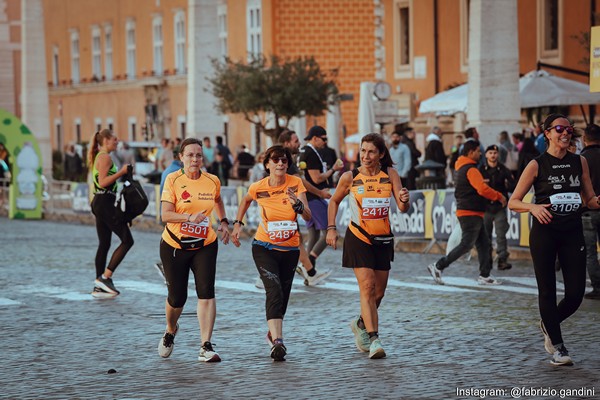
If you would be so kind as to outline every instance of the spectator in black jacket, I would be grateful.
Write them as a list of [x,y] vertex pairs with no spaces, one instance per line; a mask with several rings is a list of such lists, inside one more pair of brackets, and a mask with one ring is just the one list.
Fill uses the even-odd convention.
[[440,128],[436,126],[428,136],[426,140],[428,144],[425,151],[425,160],[431,160],[446,166],[447,157],[446,156],[441,138],[442,133]]
[[[486,206],[484,217],[484,225],[491,244],[493,227],[495,227],[497,244],[496,251],[498,257],[497,270],[507,270],[513,267],[508,261],[509,255],[506,236],[509,228],[506,205],[503,206],[499,201],[492,201],[488,200]],[[496,144],[487,147],[485,154],[486,161],[483,166],[479,167],[484,179],[489,186],[499,192],[506,198],[508,198],[508,192],[514,190],[515,182],[511,172],[499,161],[499,148]],[[490,254],[492,249],[490,245]]]
[[411,154],[411,169],[409,170],[406,187],[409,190],[416,190],[416,177],[418,176],[418,172],[415,168],[419,163],[419,159],[421,156],[421,152],[418,150],[414,141],[415,137],[415,133],[412,127],[405,127],[403,131],[396,126],[395,131],[402,133],[403,137],[403,143],[409,147]]

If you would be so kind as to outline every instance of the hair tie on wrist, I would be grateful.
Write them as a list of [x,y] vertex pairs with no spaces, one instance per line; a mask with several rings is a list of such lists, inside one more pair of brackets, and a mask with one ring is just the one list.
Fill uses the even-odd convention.
[[244,226],[245,224],[241,221],[236,219],[236,220],[233,221],[233,225],[238,224],[240,224],[240,226]]

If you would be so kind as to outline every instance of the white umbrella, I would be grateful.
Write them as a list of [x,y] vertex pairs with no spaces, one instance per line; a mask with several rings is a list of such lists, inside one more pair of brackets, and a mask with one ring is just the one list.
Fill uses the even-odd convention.
[[589,85],[572,80],[555,76],[544,70],[540,69],[529,72],[519,80],[519,85],[521,97],[521,107],[526,108],[548,106],[560,106],[584,104],[595,104],[600,103],[600,93],[590,93]]
[[360,133],[356,133],[354,134],[349,136],[344,139],[344,142],[350,144],[360,144],[361,142],[362,137],[366,136],[365,135],[365,134]]
[[[561,106],[583,104],[600,104],[600,93],[590,93],[588,85],[568,79],[555,76],[544,70],[540,69],[531,71],[519,79],[519,88],[521,99],[521,107],[526,108],[548,106]],[[450,115],[459,112],[466,112],[468,105],[468,83],[438,94],[422,102],[419,108],[419,113],[435,113],[439,115]]]

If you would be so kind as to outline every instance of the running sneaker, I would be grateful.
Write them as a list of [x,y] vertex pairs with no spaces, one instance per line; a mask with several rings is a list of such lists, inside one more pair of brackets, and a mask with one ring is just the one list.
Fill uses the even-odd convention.
[[549,336],[546,330],[542,320],[541,319],[539,325],[544,337],[544,345],[545,349],[549,354],[553,354],[555,350],[555,349]]
[[95,286],[100,288],[109,293],[110,293],[117,295],[121,293],[115,288],[115,287],[111,278],[104,278],[101,276],[95,280]]
[[199,353],[198,359],[199,361],[208,362],[220,362],[221,360],[220,356],[219,355],[216,351],[214,351],[212,343],[208,341],[206,341],[202,346]]
[[259,289],[263,289],[264,291],[264,284],[261,278],[259,276],[255,281],[255,287]]
[[179,329],[179,325],[177,323],[175,333],[170,333],[166,331],[163,336],[160,340],[158,346],[158,352],[160,356],[164,358],[168,358],[171,354],[173,350],[174,346],[174,339]]
[[270,353],[271,359],[272,357],[274,361],[285,361],[285,357],[287,353],[287,349],[283,343],[284,342],[280,339],[276,339]]
[[436,284],[443,285],[444,285],[444,281],[443,283],[441,276],[442,276],[442,272],[439,268],[438,270],[436,263],[431,263],[433,264],[428,265],[427,269],[433,278]]
[[305,281],[309,278],[308,273],[305,267],[302,264],[298,264],[295,270],[297,274],[301,276]]
[[553,352],[553,356],[551,362],[551,364],[559,366],[570,366],[574,364],[567,350],[563,344],[559,346],[555,347],[555,351]]
[[99,299],[106,298],[113,298],[117,296],[117,294],[111,293],[108,292],[96,286],[95,286],[91,294],[94,298],[101,298]]
[[385,358],[386,354],[382,346],[379,338],[377,338],[370,344],[369,357],[371,359],[376,359]]
[[323,283],[323,281],[331,275],[332,271],[333,270],[329,270],[322,272],[317,272],[313,277],[309,276],[309,278],[305,281],[305,285],[310,286],[315,286]]
[[358,324],[359,318],[351,321],[350,326],[355,337],[355,343],[357,348],[362,352],[369,352],[371,344],[369,338],[369,336],[366,329],[361,329]]
[[496,279],[491,275],[487,277],[479,276],[477,280],[477,281],[479,285],[500,285],[501,283],[502,282]]
[[269,348],[272,348],[274,346],[274,342],[272,338],[270,331],[269,331],[266,336],[266,341],[269,346]]
[[158,263],[154,263],[154,266],[157,271],[163,280],[166,286],[167,282],[166,277],[165,278],[164,268],[162,262],[156,262]]

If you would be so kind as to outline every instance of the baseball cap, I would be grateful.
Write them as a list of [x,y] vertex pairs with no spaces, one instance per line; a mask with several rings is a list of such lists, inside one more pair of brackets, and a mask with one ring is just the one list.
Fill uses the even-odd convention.
[[311,127],[309,131],[307,136],[303,139],[306,140],[304,141],[312,139],[314,137],[320,137],[327,136],[327,132],[326,131],[323,127],[316,125],[312,127]]
[[485,151],[486,154],[489,151],[499,151],[499,149],[497,145],[493,144],[493,145],[488,146]]

